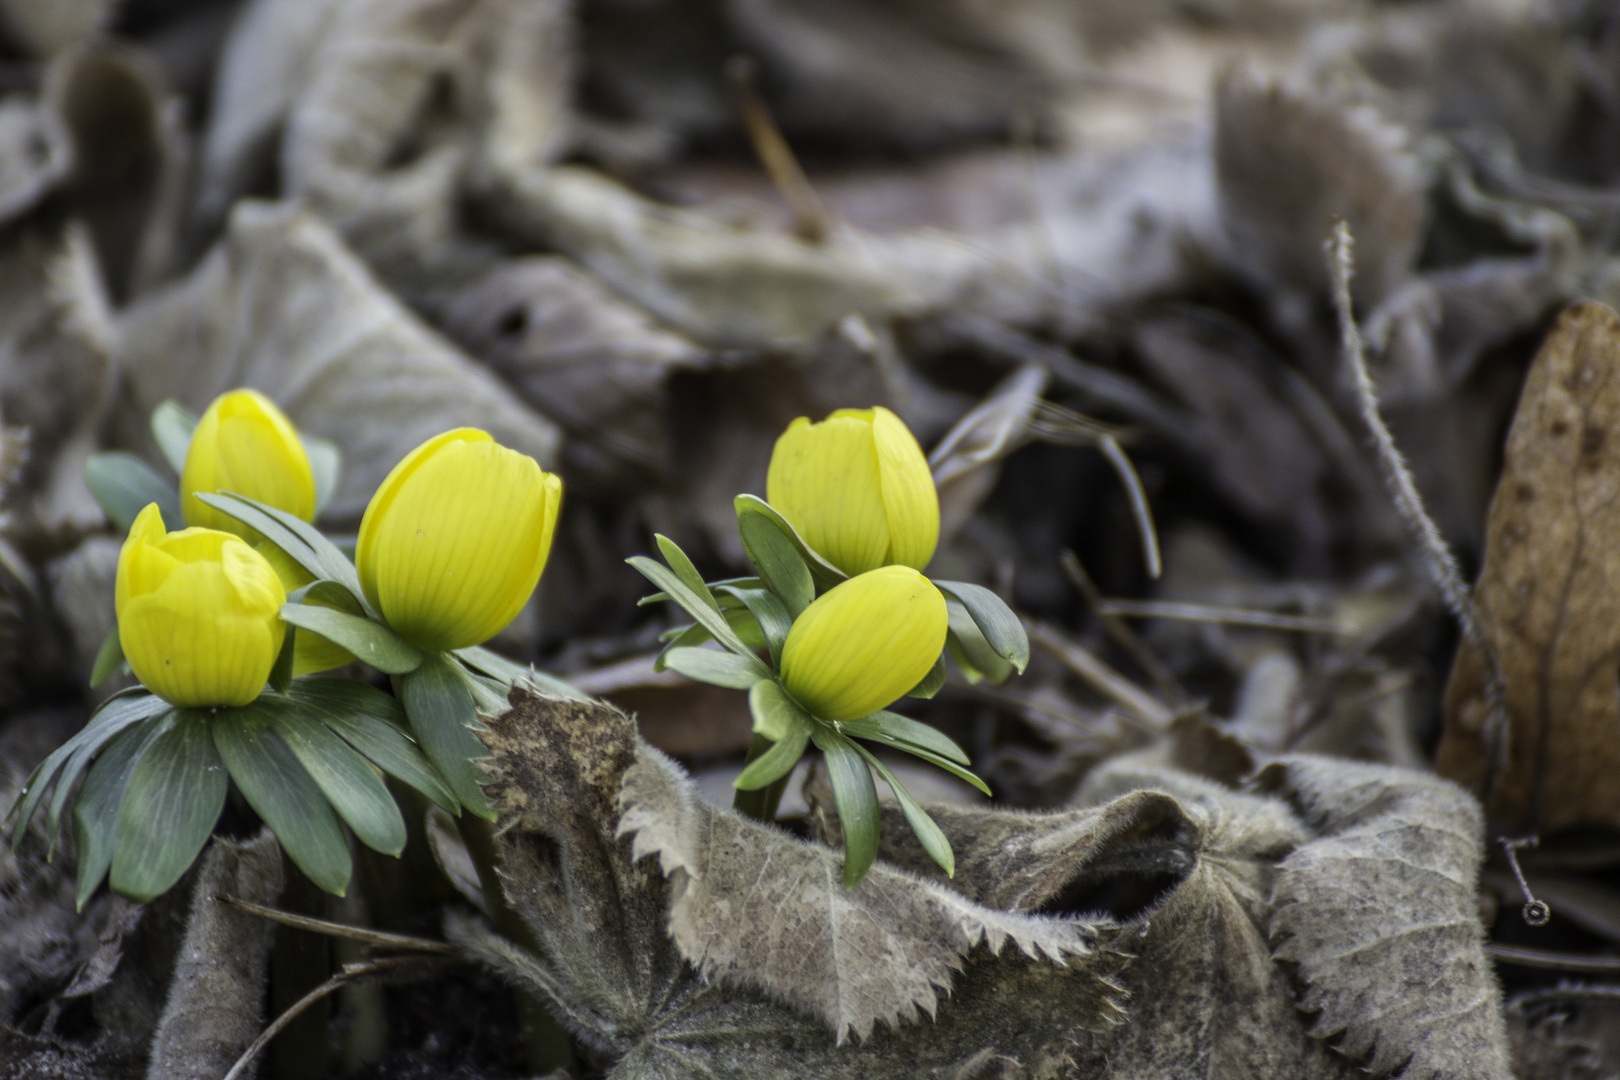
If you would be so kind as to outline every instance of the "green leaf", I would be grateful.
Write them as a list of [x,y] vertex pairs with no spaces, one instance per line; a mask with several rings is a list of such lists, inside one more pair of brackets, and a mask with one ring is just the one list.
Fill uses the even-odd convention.
[[961,604],[995,654],[1009,662],[1021,674],[1029,663],[1030,651],[1027,635],[1020,619],[994,592],[981,586],[969,583],[935,580],[934,584],[949,598],[953,598]]
[[946,674],[943,652],[935,661],[933,665],[916,686],[909,691],[905,696],[922,699],[930,699],[936,695],[940,688],[944,685]]
[[196,498],[253,528],[278,547],[317,579],[335,582],[347,590],[369,615],[374,613],[365,598],[353,563],[317,529],[293,515],[239,495],[198,492]]
[[946,872],[948,877],[954,877],[954,853],[945,834],[902,785],[887,766],[858,744],[854,744],[859,753],[890,787],[909,825],[926,852]]
[[811,716],[791,698],[775,679],[758,682],[750,690],[749,700],[754,732],[774,741],[780,741],[800,722],[811,723]]
[[293,676],[293,671],[297,628],[289,623],[284,634],[284,641],[267,679],[270,685],[277,693],[285,693],[289,687]]
[[207,711],[179,709],[165,718],[163,730],[157,734],[131,770],[117,813],[116,840],[111,866],[112,890],[139,903],[145,903],[168,890],[190,867],[208,839],[224,805],[228,785],[226,772],[209,731],[214,719]]
[[574,700],[592,700],[590,697],[562,679],[540,671],[532,666],[521,665],[482,646],[473,646],[453,651],[468,667],[493,677],[509,686],[521,682],[534,686],[547,695]]
[[386,673],[400,675],[416,670],[424,661],[424,653],[406,641],[385,625],[371,619],[319,606],[289,603],[282,606],[280,614],[283,620],[292,625],[314,633],[346,649],[357,658]]
[[841,731],[856,738],[877,740],[902,749],[909,744],[967,766],[971,763],[968,755],[950,738],[929,725],[887,710],[881,710],[866,717],[841,723]]
[[163,479],[142,459],[124,451],[110,451],[93,454],[85,465],[85,480],[94,498],[117,531],[127,534],[136,517],[148,504],[157,503],[166,527],[173,530],[184,526],[178,492],[173,484]]
[[660,534],[655,534],[654,539],[669,566],[692,593],[714,611],[719,611],[719,606],[699,573],[684,552],[670,539]]
[[844,836],[845,858],[843,882],[846,889],[852,889],[863,877],[876,857],[881,827],[881,819],[875,788],[868,768],[858,749],[850,740],[821,724],[812,727],[812,738],[825,757],[830,781]]
[[666,653],[666,666],[694,680],[740,690],[747,690],[761,680],[774,681],[771,671],[756,658],[702,648],[677,648]]
[[199,419],[172,398],[159,403],[150,418],[151,431],[161,451],[177,476],[183,473],[185,460]]
[[706,600],[697,596],[672,570],[646,556],[634,556],[626,561],[665,592],[717,641],[738,655],[752,655],[752,652],[731,627],[710,594]]
[[793,621],[785,604],[776,594],[763,587],[748,587],[737,585],[717,585],[715,589],[725,596],[740,601],[753,618],[773,663],[779,668],[781,652]]
[[105,878],[113,859],[118,811],[131,771],[141,755],[165,726],[160,722],[126,730],[107,745],[87,774],[73,808],[73,827],[78,861],[76,899],[76,909],[81,910]]
[[948,626],[947,650],[960,666],[972,683],[982,679],[998,685],[1012,675],[1015,669],[1013,664],[996,653],[984,637],[982,632],[962,604],[953,599],[947,601]]
[[735,497],[734,506],[739,518],[739,527],[744,514],[755,514],[765,517],[774,523],[795,547],[809,570],[818,591],[824,591],[847,579],[847,575],[830,563],[806,543],[796,530],[778,511],[763,500],[753,495],[743,494]]
[[404,730],[407,721],[402,707],[393,696],[356,681],[331,677],[309,676],[295,679],[287,695],[317,717],[372,763],[450,813],[459,814],[460,804],[421,749]]
[[472,691],[458,669],[460,665],[443,653],[430,654],[417,670],[397,678],[398,695],[416,739],[461,804],[476,815],[492,821],[497,815],[480,787],[488,778],[473,761],[488,756],[489,751],[472,732],[478,724]]
[[815,724],[808,717],[801,715],[789,720],[786,733],[766,752],[746,765],[734,782],[734,787],[743,791],[754,791],[764,788],[787,775],[799,761],[811,736]]
[[326,439],[300,432],[299,437],[311,467],[315,488],[317,516],[324,509],[336,489],[341,469],[341,451],[336,444]]
[[333,895],[344,895],[351,875],[351,860],[346,836],[331,806],[296,755],[273,728],[269,710],[250,707],[221,711],[214,724],[214,742],[231,776],[250,805],[271,828],[289,858],[317,885]]
[[[896,742],[888,743],[896,749],[925,761],[973,786],[987,796],[992,794],[985,782],[973,773],[940,755],[911,743]],[[872,741],[884,741],[879,738]]]
[[93,688],[100,685],[112,676],[125,660],[118,629],[115,625],[103,642],[94,661],[88,685]]
[[264,698],[247,708],[261,708],[267,713],[273,728],[318,785],[328,801],[364,844],[384,854],[399,856],[406,842],[406,826],[392,795],[368,762],[310,711],[295,702]]
[[667,637],[667,642],[654,661],[653,669],[655,673],[665,670],[667,655],[676,648],[697,646],[712,640],[711,635],[700,625],[690,624],[684,627],[677,627],[665,632],[661,637]]
[[317,580],[292,591],[285,596],[288,603],[320,604],[357,616],[365,616],[365,610],[349,590],[336,582],[328,580]]
[[739,534],[747,556],[768,588],[785,607],[791,620],[799,615],[815,597],[815,583],[808,565],[796,546],[777,524],[777,519],[752,511],[738,511]]
[[61,814],[77,780],[92,758],[114,737],[134,725],[145,722],[174,708],[157,696],[138,692],[106,701],[81,731],[78,744],[66,761],[58,778],[47,815],[47,829],[50,840],[50,850],[54,852]]

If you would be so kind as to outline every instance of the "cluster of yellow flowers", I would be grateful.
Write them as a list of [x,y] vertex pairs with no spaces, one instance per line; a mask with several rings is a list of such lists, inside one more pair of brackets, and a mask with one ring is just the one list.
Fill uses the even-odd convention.
[[[289,630],[280,614],[288,593],[309,584],[315,577],[253,529],[198,498],[198,492],[228,491],[310,522],[315,516],[315,486],[310,464],[294,426],[268,397],[240,389],[217,398],[197,424],[181,476],[182,509],[189,527],[168,533],[155,503],[142,510],[120,554],[116,595],[120,644],[134,674],[150,690],[176,706],[245,706],[262,692]],[[547,561],[561,499],[560,478],[542,471],[533,459],[498,445],[483,431],[466,428],[443,433],[417,447],[391,471],[365,512],[356,550],[356,568],[367,599],[395,632],[423,650],[456,649],[478,644],[502,630],[527,602]],[[299,632],[293,674],[326,670],[354,659],[350,653],[319,636]]]

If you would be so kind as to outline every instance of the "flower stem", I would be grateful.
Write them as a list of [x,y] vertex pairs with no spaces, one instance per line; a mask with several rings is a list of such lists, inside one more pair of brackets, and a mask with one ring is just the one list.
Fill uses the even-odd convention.
[[[508,903],[498,872],[499,846],[491,823],[464,811],[457,820],[459,831],[477,870],[494,925],[501,934],[538,956],[544,955],[544,949],[531,927]],[[572,1050],[567,1032],[555,1018],[538,995],[520,989],[516,1001],[519,1020],[523,1028],[527,1065],[532,1072],[543,1075],[567,1065],[572,1059]]]
[[[749,817],[768,823],[774,823],[782,795],[792,774],[791,770],[780,778],[765,787],[752,791],[738,790],[734,796],[733,809]],[[745,765],[753,761],[772,747],[774,743],[765,736],[755,733],[748,749]]]

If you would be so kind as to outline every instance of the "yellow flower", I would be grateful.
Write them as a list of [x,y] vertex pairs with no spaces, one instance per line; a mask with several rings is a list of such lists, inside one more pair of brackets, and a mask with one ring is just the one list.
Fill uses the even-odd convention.
[[197,527],[167,534],[157,504],[149,504],[139,514],[122,549],[116,574],[115,601],[122,650],[136,676],[151,690],[174,705],[191,707],[246,705],[261,693],[284,640],[285,626],[277,614],[285,599],[284,589],[269,563],[236,535]]
[[802,417],[793,421],[775,444],[768,472],[767,501],[794,525],[807,544],[838,568],[852,575],[893,563],[922,570],[933,555],[938,539],[939,517],[937,493],[925,458],[914,436],[899,418],[883,407],[861,410],[838,410],[819,424]]
[[[356,658],[349,651],[319,635],[305,630],[298,630],[295,639],[292,675],[297,676],[325,671],[353,662]],[[287,594],[314,581],[314,576],[288,555],[277,545],[267,540],[260,540],[252,546],[271,566]],[[325,607],[336,607],[318,600],[307,599],[303,602]]]
[[810,604],[793,623],[782,651],[781,674],[787,690],[815,715],[827,720],[848,720],[865,716],[894,702],[918,684],[940,656],[946,637],[948,618],[944,597],[926,577],[910,567],[888,566],[863,573],[837,585]]
[[548,557],[562,494],[560,478],[542,471],[532,458],[496,444],[487,432],[466,427],[441,434],[414,449],[388,475],[365,511],[358,539],[356,565],[366,598],[394,630],[423,649],[454,649],[481,643],[502,630],[520,611],[535,588]]
[[192,438],[181,475],[181,505],[187,524],[226,531],[251,539],[258,539],[249,527],[198,500],[195,493],[233,492],[291,514],[305,521],[313,521],[316,508],[316,493],[312,469],[295,428],[281,410],[264,394],[246,389],[231,391],[215,399],[202,416]]

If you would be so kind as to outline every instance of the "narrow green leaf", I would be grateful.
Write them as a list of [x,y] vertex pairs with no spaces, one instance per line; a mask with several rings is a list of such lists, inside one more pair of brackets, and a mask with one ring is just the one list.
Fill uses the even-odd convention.
[[946,672],[943,653],[935,659],[934,664],[919,682],[906,696],[921,699],[930,699],[936,695],[945,682]]
[[[726,585],[736,585],[744,587],[763,587],[763,582],[755,576],[717,580],[706,584],[712,592]],[[638,598],[637,607],[663,602],[669,602],[671,598],[668,593],[660,591]],[[720,601],[722,607],[725,607],[724,601]]]
[[[964,781],[988,796],[993,794],[983,780],[954,762],[912,743],[894,741],[886,743],[893,748],[919,758]],[[880,738],[871,741],[886,742]]]
[[141,510],[148,504],[157,503],[167,529],[183,528],[184,522],[176,486],[161,477],[142,459],[124,451],[108,451],[92,455],[85,465],[85,480],[94,498],[117,531],[127,533]]
[[573,700],[591,700],[590,697],[560,678],[540,671],[531,665],[525,666],[504,657],[482,646],[474,646],[453,651],[467,666],[509,685],[521,682],[533,685],[548,695]]
[[799,722],[812,723],[810,715],[791,698],[775,679],[757,682],[750,690],[749,700],[754,732],[774,741],[781,741]]
[[92,717],[80,734],[82,738],[66,761],[56,783],[47,816],[47,828],[50,839],[50,850],[54,852],[62,812],[76,782],[93,757],[115,736],[128,729],[172,709],[171,705],[154,695],[135,693],[108,700]]
[[287,593],[286,600],[290,603],[316,603],[357,616],[365,616],[365,610],[348,589],[336,582],[328,580],[318,580]]
[[690,624],[684,627],[673,628],[660,637],[667,641],[663,648],[655,659],[653,669],[655,673],[666,669],[668,654],[676,648],[697,646],[712,640],[712,636],[701,625]]
[[947,649],[971,681],[986,680],[997,686],[1012,675],[1015,669],[1013,664],[995,652],[983,635],[981,630],[960,602],[950,598],[947,602],[948,628]]
[[410,726],[417,740],[462,805],[476,815],[493,821],[496,813],[480,787],[488,778],[473,760],[488,756],[488,750],[472,732],[478,725],[472,691],[460,673],[451,666],[457,663],[442,653],[430,654],[417,670],[397,678],[396,687]]
[[125,660],[118,629],[115,625],[103,642],[94,661],[88,685],[93,688],[100,685],[113,675]]
[[802,756],[814,726],[813,722],[805,718],[790,720],[787,732],[774,746],[746,766],[734,782],[734,787],[743,791],[754,791],[768,786],[790,773]]
[[781,652],[792,624],[793,619],[783,601],[774,593],[764,587],[748,587],[733,585],[719,585],[715,588],[724,596],[741,602],[754,619],[773,664],[779,668]]
[[300,432],[300,439],[311,468],[315,486],[317,516],[324,509],[336,489],[341,470],[341,452],[338,446],[329,440]]
[[323,607],[288,603],[281,608],[281,617],[289,624],[314,633],[346,649],[357,658],[388,674],[404,674],[414,670],[423,663],[424,654],[385,625],[374,620]]
[[115,846],[111,866],[112,890],[139,903],[145,903],[168,890],[189,868],[206,843],[224,805],[228,776],[209,732],[214,718],[204,710],[176,709],[131,770],[117,813]]
[[177,476],[183,473],[185,460],[199,419],[172,398],[159,404],[154,410],[150,419],[151,431],[161,451]]
[[866,717],[841,723],[841,730],[852,737],[880,741],[902,748],[907,745],[915,746],[966,766],[970,764],[970,759],[957,743],[931,726],[887,710],[881,710]]
[[290,685],[293,675],[296,636],[298,632],[296,627],[289,623],[284,634],[284,641],[267,679],[270,685],[277,693],[285,693]]
[[655,534],[654,539],[669,566],[688,589],[707,606],[715,611],[719,611],[719,606],[701,576],[685,553],[670,539],[660,534]]
[[76,909],[81,911],[107,874],[113,858],[118,810],[132,769],[150,744],[166,727],[162,720],[150,724],[126,730],[107,745],[87,774],[73,809],[73,827],[78,861],[76,899]]
[[807,544],[792,525],[778,511],[763,500],[753,495],[743,494],[735,497],[734,506],[740,520],[745,513],[761,515],[771,520],[796,548],[810,572],[818,591],[824,591],[847,579],[847,575],[834,566]]
[[406,716],[394,696],[353,680],[308,675],[294,680],[287,696],[311,712],[377,767],[409,786],[451,814],[459,813],[460,805],[420,747],[405,731]]
[[761,680],[773,680],[771,671],[756,658],[701,648],[679,648],[666,653],[666,666],[692,679],[719,686],[742,690],[747,690]]
[[784,605],[790,618],[796,618],[815,597],[815,583],[808,565],[796,546],[777,524],[777,519],[750,510],[738,512],[739,534],[746,553],[767,587]]
[[752,655],[752,651],[733,630],[710,595],[706,601],[698,596],[669,568],[646,556],[634,556],[626,561],[664,591],[716,640],[732,651],[741,655]]
[[381,853],[396,856],[402,852],[406,839],[406,826],[392,795],[367,761],[314,715],[296,702],[265,698],[247,708],[261,707],[268,713],[272,727],[292,751],[338,813],[362,842]]
[[313,526],[290,514],[239,495],[198,492],[196,498],[255,529],[302,566],[317,579],[333,581],[345,588],[368,614],[374,614],[365,598],[354,566],[347,556]]
[[890,787],[909,825],[926,852],[946,873],[948,877],[954,877],[954,853],[945,834],[902,785],[888,767],[858,744],[853,744],[869,764]]
[[961,603],[993,651],[1011,664],[1021,674],[1029,662],[1030,650],[1027,635],[1020,619],[994,592],[981,586],[965,582],[934,581],[935,586],[947,596]]
[[812,737],[816,745],[824,754],[844,837],[845,859],[843,878],[845,889],[851,889],[862,879],[876,857],[881,827],[881,819],[875,788],[867,765],[852,742],[824,725],[817,724],[812,727]]
[[267,710],[250,707],[221,712],[214,725],[214,744],[243,796],[276,835],[288,857],[321,889],[340,896],[345,894],[352,867],[346,836],[330,803],[285,741],[274,730]]

